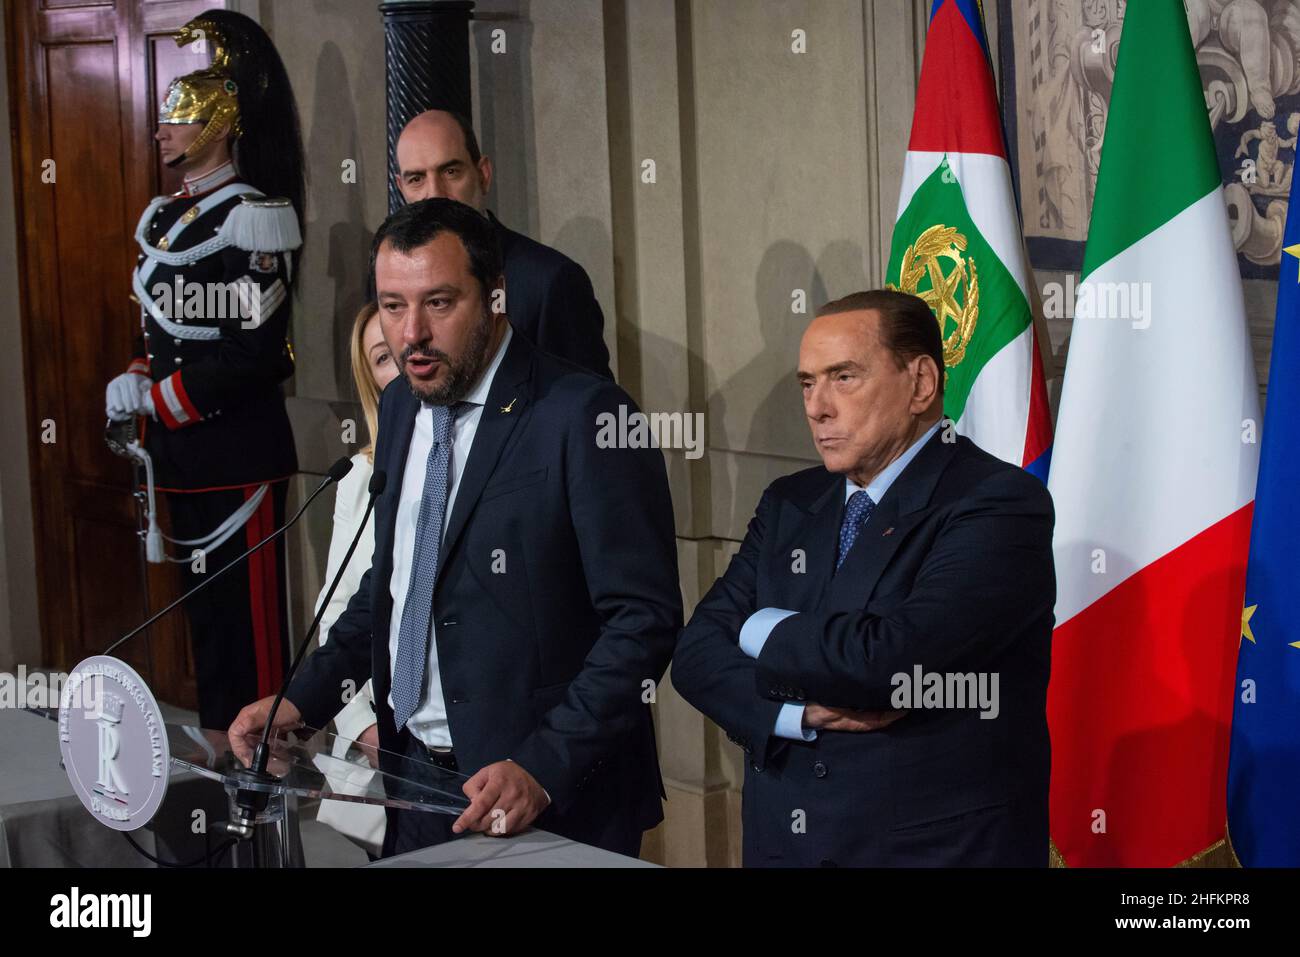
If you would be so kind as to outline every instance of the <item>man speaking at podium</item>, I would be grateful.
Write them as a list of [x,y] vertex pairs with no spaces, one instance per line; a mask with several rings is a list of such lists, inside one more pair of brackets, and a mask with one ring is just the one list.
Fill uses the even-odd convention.
[[[638,855],[642,833],[662,820],[661,788],[649,702],[668,662],[682,621],[672,510],[662,453],[657,448],[598,448],[597,418],[635,404],[611,381],[538,350],[491,307],[493,291],[503,287],[502,261],[491,223],[468,206],[442,198],[407,205],[390,216],[374,237],[371,258],[384,337],[402,372],[382,395],[374,468],[388,479],[376,502],[374,562],[324,645],[306,660],[277,715],[277,727],[323,726],[345,702],[345,692],[373,676],[380,747],[426,764],[471,775],[464,789],[472,804],[461,816],[390,810],[385,855],[440,843],[468,830],[511,835],[532,824],[574,840],[632,856]],[[269,697],[243,709],[230,734],[260,733],[271,707]]]
[[679,641],[670,677],[683,697],[718,723],[747,754],[743,799],[744,859],[746,866],[1046,865],[1049,756],[1045,709],[1054,600],[1051,499],[1041,481],[943,428],[943,345],[934,315],[921,299],[900,292],[874,291],[847,296],[822,308],[803,336],[797,373],[807,419],[824,465],[780,478],[764,492],[737,556],[699,604]]

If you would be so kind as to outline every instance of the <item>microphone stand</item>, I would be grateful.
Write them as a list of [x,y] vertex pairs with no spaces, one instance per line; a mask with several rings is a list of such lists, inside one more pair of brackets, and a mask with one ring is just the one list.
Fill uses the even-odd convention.
[[[229,832],[242,839],[253,838],[259,825],[271,822],[259,821],[272,796],[270,788],[280,780],[268,771],[271,754],[270,737],[279,708],[317,630],[330,601],[338,587],[365,529],[377,498],[386,484],[386,473],[377,470],[372,476],[368,488],[369,496],[363,517],[304,637],[297,649],[274,700],[249,767],[231,773],[240,783],[233,796],[232,819],[226,827]],[[265,866],[265,842],[254,841],[254,867]]]
[[[197,593],[210,585],[261,548],[283,536],[301,517],[316,498],[330,485],[336,483],[352,469],[350,458],[344,457],[335,462],[324,479],[286,523],[238,556],[114,642],[102,653],[109,656],[119,647]],[[248,791],[239,787],[233,796],[236,807],[231,820],[223,825],[223,829],[237,840],[247,840],[255,836],[254,824],[263,823],[256,820],[257,814],[266,807],[271,795],[268,791]],[[276,780],[265,773],[265,759],[261,773],[237,772],[236,777],[246,778],[248,783],[265,785]],[[255,858],[262,849],[255,843]],[[339,583],[337,575],[334,584]]]

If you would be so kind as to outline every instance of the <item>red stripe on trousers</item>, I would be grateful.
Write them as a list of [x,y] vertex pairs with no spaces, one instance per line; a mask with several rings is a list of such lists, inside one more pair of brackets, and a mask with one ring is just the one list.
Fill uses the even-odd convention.
[[[276,559],[276,544],[272,543],[250,555],[248,567],[250,594],[250,609],[259,698],[274,694],[278,689],[282,679],[279,631],[278,563]],[[273,530],[273,490],[268,488],[266,496],[246,525],[247,544],[250,548]],[[245,489],[245,501],[255,493],[255,488]]]
[[[268,655],[270,662],[270,681],[266,694],[275,694],[279,689],[284,678],[283,642],[281,619],[279,569],[278,555],[280,541],[267,546],[264,552],[265,595],[267,619]],[[263,535],[270,534],[275,528],[275,487],[268,484],[266,495],[259,509],[262,513]]]

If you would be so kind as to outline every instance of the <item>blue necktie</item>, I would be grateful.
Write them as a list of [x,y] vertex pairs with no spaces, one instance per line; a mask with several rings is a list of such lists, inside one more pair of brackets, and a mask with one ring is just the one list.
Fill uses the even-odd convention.
[[456,414],[456,407],[434,406],[433,411],[433,443],[427,460],[424,485],[418,515],[409,584],[402,611],[392,689],[395,723],[400,732],[418,708],[422,697],[431,629],[432,599],[437,576],[440,548],[449,489],[452,424]]
[[875,507],[875,503],[865,490],[859,489],[850,496],[847,502],[839,536],[839,547],[836,564],[836,571],[841,566]]

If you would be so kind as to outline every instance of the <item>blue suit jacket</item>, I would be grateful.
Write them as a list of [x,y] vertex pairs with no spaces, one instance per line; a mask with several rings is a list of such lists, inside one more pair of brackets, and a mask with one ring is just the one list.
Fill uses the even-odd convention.
[[[433,606],[440,675],[455,752],[462,773],[510,757],[531,773],[553,798],[536,826],[591,844],[619,846],[611,837],[652,827],[662,818],[660,781],[646,681],[659,682],[682,624],[673,516],[663,457],[658,449],[597,448],[597,416],[634,403],[616,384],[538,350],[521,336],[513,336],[492,383],[444,536]],[[390,681],[389,638],[395,514],[418,403],[401,376],[383,392],[374,468],[387,473],[387,486],[376,502],[373,563],[324,646],[309,657],[287,693],[310,726],[321,727],[340,709],[346,680],[358,686],[372,675],[381,747],[403,753],[409,731],[396,729],[388,700]]]
[[[723,728],[745,750],[747,766],[743,794],[744,856],[747,865],[1047,865],[1049,745],[1045,711],[1055,587],[1052,546],[1053,510],[1049,494],[1038,479],[981,451],[965,437],[945,444],[942,429],[920,451],[885,493],[838,572],[834,565],[844,505],[844,478],[817,467],[778,479],[763,495],[738,554],[698,606],[679,642],[670,677],[681,694]],[[999,710],[995,719],[982,719],[978,709],[914,709],[884,730],[862,733],[820,731],[815,742],[789,741],[772,734],[781,705],[792,700],[868,710],[891,710],[895,674],[913,675],[915,666],[934,673],[998,672]],[[737,634],[748,615],[767,606],[799,611],[776,625],[756,660],[740,651]]]

